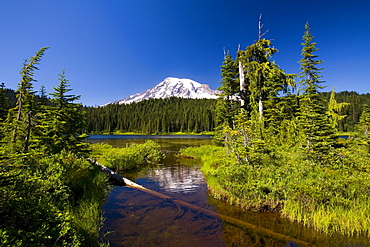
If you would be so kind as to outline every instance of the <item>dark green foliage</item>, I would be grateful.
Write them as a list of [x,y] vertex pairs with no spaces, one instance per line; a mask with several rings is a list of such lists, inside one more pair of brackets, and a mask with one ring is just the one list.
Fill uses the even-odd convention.
[[[239,77],[239,81],[244,81],[240,87],[241,108],[230,112],[229,118],[234,125],[226,124],[220,125],[216,135],[216,140],[224,140],[229,152],[233,152],[241,164],[244,161],[249,161],[250,156],[258,150],[264,150],[264,146],[271,140],[270,136],[276,136],[278,132],[284,133],[289,126],[291,120],[295,117],[297,106],[295,96],[290,93],[294,88],[295,84],[293,79],[294,75],[287,74],[274,63],[270,59],[277,50],[272,45],[271,40],[261,39],[247,47],[245,51],[238,51]],[[228,56],[224,63],[230,64],[229,69],[237,67]],[[217,116],[220,118],[225,115],[222,108],[217,108]],[[230,73],[223,73],[224,78],[222,82],[229,81]],[[223,68],[222,72],[227,72]]]
[[40,94],[36,99],[37,105],[40,107],[48,105],[49,101],[50,102],[47,96],[46,90],[44,85],[42,85],[40,89]]
[[[350,105],[342,108],[340,112],[341,115],[345,115],[348,116],[338,121],[338,127],[339,131],[346,132],[350,132],[355,131],[355,127],[359,121],[360,117],[362,113],[362,106],[365,104],[370,105],[370,93],[364,94],[359,94],[356,92],[350,91],[345,91],[336,93],[335,98],[338,103],[342,103],[346,102]],[[329,102],[330,98],[330,93],[322,93],[324,98],[325,98],[325,102]],[[326,103],[324,107],[327,107]]]
[[18,86],[17,93],[17,100],[15,108],[11,109],[6,122],[8,123],[7,130],[13,134],[11,138],[12,140],[12,145],[14,145],[14,150],[21,151],[27,153],[29,148],[31,132],[34,126],[34,119],[36,114],[35,107],[34,94],[32,82],[37,80],[33,79],[34,71],[39,69],[35,66],[38,65],[44,53],[49,47],[44,47],[39,50],[29,61],[25,60],[23,67],[20,73],[21,75],[21,80]]
[[324,101],[323,96],[317,92],[324,87],[320,85],[322,83],[320,74],[319,74],[322,69],[316,67],[323,61],[315,59],[318,57],[313,53],[318,50],[316,47],[316,43],[312,41],[314,37],[312,35],[308,24],[305,24],[305,33],[304,33],[302,46],[303,46],[301,55],[304,57],[299,62],[301,66],[300,78],[302,78],[300,84],[303,89],[303,93],[299,98],[299,110],[298,125],[304,136],[305,141],[301,144],[307,148],[312,157],[321,159],[329,153],[330,149],[334,144],[334,134],[335,130],[333,125],[330,122],[329,116],[326,114],[326,110],[323,103]]
[[[7,101],[6,107],[9,109],[13,108],[16,106],[17,98],[17,93],[12,89],[5,88],[5,94]],[[46,90],[41,88],[39,93],[41,94],[39,95],[35,95],[35,100],[36,104],[43,104],[40,102],[44,102],[45,99],[46,101],[46,105],[53,105],[49,97],[48,98],[45,91]],[[42,92],[42,91],[44,91],[44,96]],[[44,98],[45,97],[47,98]]]
[[222,92],[219,95],[216,106],[217,118],[217,125],[220,126],[226,125],[231,128],[234,128],[234,117],[237,113],[240,107],[240,103],[238,99],[237,94],[239,91],[238,65],[236,60],[233,60],[230,55],[226,55],[222,66],[221,67],[221,78],[222,76],[221,85],[218,89]]
[[[362,105],[366,104],[370,105],[370,93],[364,94],[360,94],[356,92],[352,91],[344,91],[336,93],[335,97],[338,103],[348,102],[350,105],[344,108],[340,111],[341,115],[345,115],[348,116],[338,121],[339,125],[339,131],[346,132],[354,131],[356,125],[359,121],[360,116],[362,111]],[[15,107],[16,101],[16,94],[14,90],[9,89],[5,89],[6,96],[7,100],[7,109]],[[327,105],[330,99],[330,92],[320,92],[324,98],[324,102],[323,102],[325,109],[327,109]],[[298,103],[293,101],[284,106],[284,111],[293,112],[293,110],[287,110],[287,108],[291,108]],[[42,95],[40,91],[40,95],[35,95],[35,101],[38,102],[42,101]],[[49,98],[47,98],[47,105],[51,106],[52,104]],[[289,99],[293,100],[294,95],[290,94]],[[90,124],[90,122],[95,122],[89,119],[88,120],[88,127]],[[270,106],[266,105],[267,111],[268,113]],[[278,101],[281,97],[277,97]],[[267,116],[266,118],[267,122],[268,120]],[[268,102],[264,103],[268,104]],[[280,107],[283,108],[283,106]]]
[[358,127],[359,129],[359,134],[365,138],[367,140],[369,140],[370,122],[370,109],[369,105],[365,104],[362,108],[362,112],[359,123]]
[[[256,133],[255,137],[262,139],[264,138],[264,128],[284,118],[281,114],[286,114],[288,109],[282,100],[282,96],[289,95],[290,91],[294,88],[295,84],[293,79],[295,75],[291,74],[287,74],[276,64],[271,60],[272,57],[278,50],[272,46],[272,41],[264,39],[260,39],[253,44],[247,47],[245,51],[238,51],[238,60],[243,65],[244,71],[244,76],[246,80],[247,87],[243,87],[243,95],[247,96],[245,99],[243,108],[246,110],[247,117],[251,122],[249,124],[251,128],[252,132]],[[289,113],[291,116],[292,112]]]
[[16,97],[17,93],[12,89],[5,89],[5,94],[8,101],[7,103],[7,107],[8,109],[12,108],[16,106],[17,96]]
[[198,133],[206,131],[213,131],[215,124],[215,116],[214,109],[216,100],[200,99],[186,99],[173,97],[165,99],[151,99],[126,105],[111,104],[106,106],[97,108],[89,107],[85,108],[86,112],[87,122],[86,133],[113,133],[114,131],[125,132],[131,132],[153,134],[162,134],[174,132],[193,132]]
[[[43,157],[35,154],[14,164],[8,164],[8,168],[3,166],[0,172],[0,215],[1,219],[0,226],[0,246],[99,246],[99,232],[102,220],[100,214],[101,202],[105,197],[106,193],[105,189],[106,183],[105,175],[101,173],[100,169],[70,153],[63,152],[49,157]],[[88,213],[95,211],[94,215]]]
[[0,85],[0,121],[3,121],[6,117],[8,109],[7,104],[8,104],[8,100],[6,96],[6,92],[5,85],[6,84],[2,83]]
[[242,95],[248,96],[244,98],[248,101],[244,104],[244,109],[250,112],[251,117],[255,118],[256,122],[262,120],[263,114],[263,101],[267,98],[265,84],[271,74],[269,70],[275,65],[269,60],[278,49],[273,48],[270,40],[260,39],[253,44],[247,47],[245,51],[238,51],[238,59],[243,66],[244,70],[244,75],[246,79],[247,87],[244,87],[242,91]]
[[45,110],[40,115],[41,120],[38,126],[38,131],[41,141],[39,142],[45,146],[45,152],[54,153],[58,153],[64,149],[77,153],[81,151],[85,148],[83,141],[84,136],[80,136],[84,128],[85,122],[84,112],[80,110],[81,106],[80,104],[74,103],[81,96],[66,94],[72,90],[69,87],[69,82],[66,78],[64,69],[62,73],[59,76],[59,86],[54,88],[54,92],[50,94],[52,97],[51,101],[55,105],[50,107],[42,104],[41,109]]
[[37,80],[33,79],[34,71],[38,69],[37,65],[40,64],[41,59],[45,52],[49,47],[42,48],[29,60],[26,59],[23,65],[23,67],[20,73],[21,75],[21,80],[18,86],[18,90],[15,92],[18,92],[17,97],[17,109],[18,113],[17,116],[17,120],[25,119],[24,115],[29,113],[29,112],[34,110],[34,94],[32,82]]

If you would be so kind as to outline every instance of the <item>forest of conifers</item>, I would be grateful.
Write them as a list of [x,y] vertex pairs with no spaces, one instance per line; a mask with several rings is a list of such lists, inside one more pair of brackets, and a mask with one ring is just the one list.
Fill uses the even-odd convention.
[[214,131],[215,125],[215,113],[214,111],[216,100],[198,99],[186,99],[173,97],[165,99],[152,99],[125,105],[112,104],[104,107],[93,108],[91,107],[85,108],[87,116],[87,133],[111,133],[115,131],[124,132],[136,132],[141,133],[156,134],[176,132],[196,132],[194,133]]
[[[177,98],[176,97],[165,99],[152,99],[126,105],[111,104],[103,107],[86,107],[82,108],[86,111],[86,132],[92,134],[122,132],[131,132],[155,134],[177,132],[192,133],[197,133],[213,131],[216,125],[216,114],[215,110],[216,100],[208,99],[191,99]],[[370,93],[362,94],[352,91],[344,91],[336,94],[336,99],[338,103],[346,102],[350,104],[342,109],[341,115],[348,116],[339,121],[339,131],[344,132],[349,132],[354,131],[354,127],[358,123],[362,110],[362,105],[366,104],[370,104]],[[14,107],[16,100],[15,90],[7,89],[6,94],[8,101],[8,108]],[[326,104],[329,101],[330,93],[323,92],[324,99],[327,99]]]

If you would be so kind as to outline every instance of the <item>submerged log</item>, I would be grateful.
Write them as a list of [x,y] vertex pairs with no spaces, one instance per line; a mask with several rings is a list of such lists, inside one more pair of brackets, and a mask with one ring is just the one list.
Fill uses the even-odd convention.
[[255,231],[265,236],[269,237],[285,242],[293,242],[300,246],[316,246],[312,244],[280,233],[275,232],[269,229],[252,224],[241,220],[212,211],[180,200],[174,198],[160,193],[146,188],[118,174],[110,169],[99,163],[89,158],[86,159],[95,164],[100,166],[109,176],[119,183],[129,187],[137,189],[156,197],[164,200],[172,202],[180,206],[187,208],[196,212],[200,212],[204,214],[212,217],[219,218],[226,222],[248,229]]

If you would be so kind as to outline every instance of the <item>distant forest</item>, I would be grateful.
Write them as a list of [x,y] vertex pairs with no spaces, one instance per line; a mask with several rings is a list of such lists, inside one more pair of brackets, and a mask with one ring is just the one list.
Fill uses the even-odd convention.
[[[353,91],[342,91],[344,92],[337,93],[335,97],[338,103],[346,102],[351,104],[345,107],[340,114],[343,115],[348,115],[344,119],[339,121],[339,125],[338,127],[339,131],[348,132],[355,131],[355,127],[358,123],[362,112],[362,106],[365,104],[370,105],[370,93],[363,94],[359,94]],[[330,92],[322,93],[326,100],[326,104],[329,100],[330,96]],[[327,110],[327,105],[325,105],[325,106]]]
[[197,133],[204,132],[213,131],[215,127],[215,108],[216,100],[204,99],[188,99],[171,97],[164,99],[151,99],[126,105],[112,104],[102,107],[95,108],[91,107],[86,107],[87,125],[87,133],[111,133],[115,131],[124,132],[133,132],[151,134],[162,134],[174,132],[193,132]]
[[[166,99],[152,99],[126,105],[111,104],[104,107],[82,107],[86,114],[86,132],[92,134],[122,132],[133,132],[151,134],[161,134],[175,132],[199,133],[204,132],[213,131],[217,124],[215,110],[216,100],[206,99],[186,99],[173,97]],[[344,91],[336,94],[337,103],[346,102],[351,104],[342,110],[342,115],[347,115],[347,117],[339,121],[339,130],[345,132],[354,131],[354,127],[358,123],[362,110],[362,105],[366,104],[370,105],[370,93],[365,94],[361,94],[351,91]],[[15,106],[16,99],[14,90],[6,89],[6,94],[8,101],[8,109]],[[330,96],[330,92],[324,92],[323,95],[328,101]]]

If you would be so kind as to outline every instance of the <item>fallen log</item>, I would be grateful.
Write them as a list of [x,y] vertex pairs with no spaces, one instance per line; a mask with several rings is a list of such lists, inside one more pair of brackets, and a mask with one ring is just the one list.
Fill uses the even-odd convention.
[[146,188],[120,175],[103,165],[89,158],[86,159],[95,164],[100,166],[102,170],[106,172],[109,176],[121,184],[128,187],[135,188],[158,198],[168,201],[172,202],[177,205],[182,206],[197,212],[200,212],[206,215],[221,219],[226,222],[240,226],[257,232],[263,235],[285,242],[293,242],[300,246],[314,246],[316,245],[279,233],[275,232],[269,229],[258,226],[235,218],[220,214],[216,212],[194,205],[174,198]]

